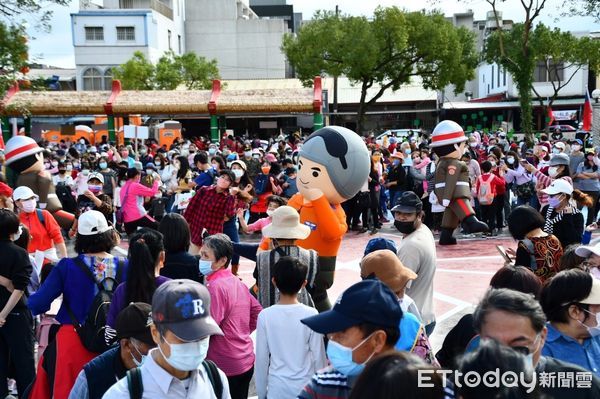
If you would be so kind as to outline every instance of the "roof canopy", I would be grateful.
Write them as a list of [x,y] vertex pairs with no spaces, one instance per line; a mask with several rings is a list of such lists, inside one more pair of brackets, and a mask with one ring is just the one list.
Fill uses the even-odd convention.
[[222,86],[220,81],[213,81],[213,90],[202,90],[142,91],[122,90],[119,80],[113,80],[113,91],[43,91],[37,92],[19,91],[18,87],[11,88],[0,104],[0,114],[4,116],[43,116],[107,114],[122,115],[128,114],[161,115],[195,114],[200,115],[216,114],[220,115],[235,114],[308,113],[321,112],[321,78],[317,77],[313,88],[277,89],[244,89],[238,88],[230,90]]

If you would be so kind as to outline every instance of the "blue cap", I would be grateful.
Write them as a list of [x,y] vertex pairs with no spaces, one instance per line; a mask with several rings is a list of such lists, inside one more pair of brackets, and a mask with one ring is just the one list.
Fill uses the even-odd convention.
[[227,156],[227,161],[232,161],[237,159],[237,155],[236,153],[232,153]]
[[582,140],[578,139],[574,139],[572,143],[577,143],[582,146],[583,146],[583,144]]
[[403,315],[396,295],[385,284],[378,280],[363,280],[353,285],[342,293],[331,310],[300,320],[304,324],[321,335],[342,331],[354,326],[367,323],[381,328],[397,328]]
[[370,239],[365,248],[364,256],[368,255],[368,254],[377,250],[382,250],[387,249],[391,251],[395,254],[397,253],[397,247],[394,241],[387,238],[380,237],[376,238]]

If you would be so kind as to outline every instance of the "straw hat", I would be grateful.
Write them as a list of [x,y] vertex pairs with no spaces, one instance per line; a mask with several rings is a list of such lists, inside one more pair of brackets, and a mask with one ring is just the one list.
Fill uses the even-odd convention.
[[310,227],[300,223],[298,212],[293,208],[289,206],[282,206],[277,208],[272,215],[272,223],[264,227],[262,230],[263,235],[270,238],[289,239],[306,239],[310,234]]

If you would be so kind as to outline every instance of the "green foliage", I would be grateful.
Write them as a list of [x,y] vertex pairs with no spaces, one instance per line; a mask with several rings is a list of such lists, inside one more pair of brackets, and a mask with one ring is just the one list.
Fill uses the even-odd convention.
[[[424,87],[431,89],[440,89],[449,84],[455,84],[457,92],[463,90],[465,83],[472,78],[478,59],[475,49],[473,34],[463,28],[456,28],[439,13],[407,12],[395,7],[377,7],[372,20],[363,17],[341,16],[329,11],[318,11],[313,20],[302,27],[296,36],[289,34],[283,38],[282,49],[304,84],[308,86],[316,75],[345,76],[353,83],[361,86],[361,97],[358,114],[358,130],[361,134],[362,118],[367,108],[374,103],[389,89],[395,91],[415,77],[421,77]],[[367,91],[376,84],[381,87],[371,98],[367,99]]]
[[35,16],[35,27],[46,32],[49,32],[51,28],[49,24],[51,18],[53,14],[52,8],[56,6],[67,6],[71,2],[68,0],[2,0],[0,3],[0,18],[4,19],[16,24],[20,23],[19,19],[23,19],[25,15]]
[[8,26],[0,21],[0,95],[17,80],[20,70],[27,67],[28,51],[27,39],[25,35],[25,29],[21,26],[14,25]]
[[564,11],[560,14],[563,16],[578,16],[585,17],[590,16],[594,18],[596,22],[600,22],[600,0],[567,0],[560,9]]
[[154,66],[142,53],[138,51],[134,53],[134,57],[113,70],[114,78],[121,81],[123,89],[128,90],[173,90],[183,83],[189,89],[209,89],[212,85],[212,79],[220,79],[216,60],[207,61],[204,57],[200,57],[193,53],[187,53],[180,56],[176,55],[172,52],[165,53]]

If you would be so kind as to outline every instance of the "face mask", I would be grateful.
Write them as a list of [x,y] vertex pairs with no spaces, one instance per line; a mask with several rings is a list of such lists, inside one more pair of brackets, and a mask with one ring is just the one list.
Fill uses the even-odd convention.
[[216,154],[216,149],[214,148],[209,148],[208,151],[209,155],[213,155]]
[[363,370],[367,362],[374,355],[372,354],[363,364],[358,364],[352,360],[352,352],[359,347],[371,337],[371,334],[353,348],[348,348],[334,341],[330,340],[327,347],[327,356],[332,366],[339,372],[349,377],[353,377],[359,375]]
[[79,144],[85,144],[85,140],[83,139],[82,138],[79,142],[81,143]]
[[556,148],[553,148],[552,150],[552,154],[559,154],[561,152],[560,149]]
[[130,353],[133,361],[136,366],[137,367],[141,367],[144,363],[147,357],[147,355],[143,355],[141,352],[134,343],[130,341],[135,350],[140,356],[141,360],[139,362],[133,355],[133,353]]
[[11,242],[12,240],[13,242],[19,240],[20,236],[21,237],[23,230],[23,229],[22,225],[19,225],[19,229],[18,229],[17,233],[14,233],[11,238]]
[[102,185],[92,185],[88,184],[88,190],[95,194],[96,193],[100,192],[102,188]]
[[496,166],[496,162],[494,161],[490,161],[492,167],[495,167]]
[[553,196],[555,197],[550,197],[548,198],[548,202],[549,206],[553,208],[557,208],[560,204],[561,202],[561,198],[558,196]]
[[144,149],[140,149],[140,153],[141,155],[145,155],[147,152],[148,151]]
[[244,174],[244,171],[240,169],[234,169],[232,171],[237,179],[241,178]]
[[167,362],[173,367],[178,370],[185,371],[192,371],[198,369],[206,357],[209,346],[209,337],[205,338],[200,341],[178,344],[171,344],[163,337],[164,342],[170,347],[170,357],[167,358],[162,351],[159,344],[158,346],[159,350]]
[[595,278],[599,280],[600,280],[600,268],[598,267],[594,267],[590,269],[590,274]]
[[36,200],[34,199],[29,199],[31,200],[22,201],[22,207],[25,213],[33,213],[36,208]]
[[100,162],[99,165],[100,169],[106,169],[107,167],[107,163],[105,162]]
[[219,165],[217,164],[211,164],[211,168],[216,171],[219,170]]
[[66,168],[67,171],[72,171],[73,167],[73,165],[67,165]]
[[245,151],[244,154],[245,157],[248,158],[252,156],[252,152],[250,151]]
[[548,171],[548,175],[553,178],[557,176],[558,172],[557,167],[549,167]]
[[403,234],[410,234],[416,230],[414,226],[414,222],[407,222],[397,221],[398,220],[394,221],[394,225],[397,229],[397,230]]
[[53,161],[52,160],[51,165],[55,167],[58,166],[58,161]]
[[73,165],[74,168],[78,168],[79,167],[79,163],[78,162],[74,162]]
[[469,145],[472,149],[473,148],[477,147],[477,143],[476,142],[473,142],[469,143]]
[[411,153],[411,149],[406,149],[405,148],[404,153],[408,155],[409,154]]
[[160,161],[155,161],[154,164],[155,166],[160,167],[162,166],[160,165],[162,165]]
[[259,158],[260,160],[260,155],[258,154],[253,154],[253,158],[258,160]]
[[274,212],[274,210],[267,210],[266,212],[269,217],[273,217],[272,216]]
[[586,310],[584,310],[585,312],[595,316],[596,320],[596,326],[592,327],[590,327],[580,322],[586,329],[591,337],[595,337],[600,335],[600,313],[595,314]]
[[207,276],[213,273],[212,266],[212,261],[199,259],[199,269],[201,274],[205,276]]
[[262,167],[261,169],[262,173],[266,175],[267,174],[269,174],[271,168],[269,167]]
[[512,165],[512,163],[513,165],[515,160],[514,157],[507,157],[507,163]]
[[571,147],[573,151],[579,151],[581,148],[581,146],[579,145],[572,145]]
[[421,158],[420,157],[416,157],[414,158],[413,159],[413,163],[419,163],[421,162]]
[[150,176],[151,175],[153,174],[153,170],[151,169],[147,169],[146,172],[146,174]]

